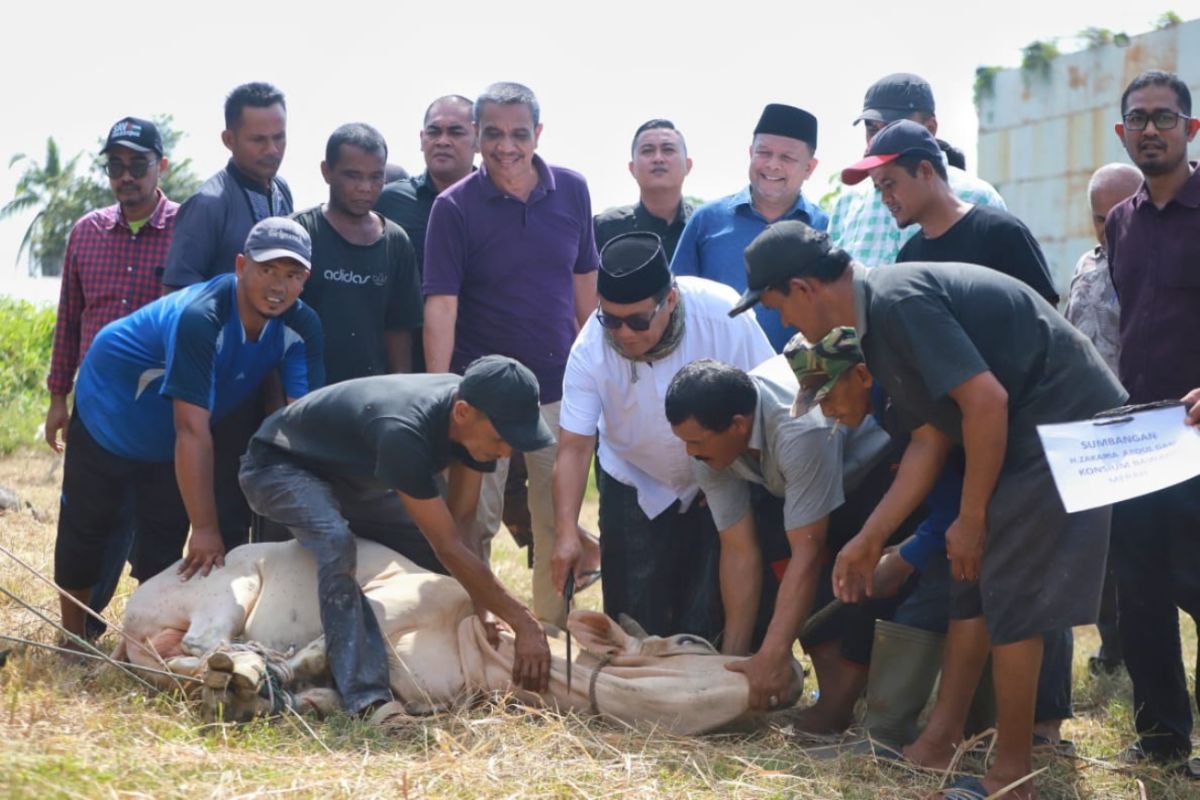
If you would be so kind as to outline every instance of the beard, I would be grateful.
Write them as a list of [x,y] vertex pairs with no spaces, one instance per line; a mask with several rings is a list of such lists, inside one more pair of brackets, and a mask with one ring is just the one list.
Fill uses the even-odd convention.
[[1162,158],[1152,159],[1147,158],[1143,159],[1133,158],[1135,163],[1145,176],[1154,176],[1168,174],[1178,169],[1180,164],[1186,161],[1187,157],[1186,149],[1175,158],[1168,161]]

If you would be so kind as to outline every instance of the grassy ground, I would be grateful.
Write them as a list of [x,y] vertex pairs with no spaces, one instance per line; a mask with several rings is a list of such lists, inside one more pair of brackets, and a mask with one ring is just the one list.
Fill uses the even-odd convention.
[[[753,735],[676,738],[651,729],[632,730],[596,721],[496,703],[415,721],[391,736],[342,718],[308,724],[293,717],[241,727],[203,725],[177,697],[149,697],[135,682],[112,670],[63,665],[52,653],[14,652],[0,671],[0,798],[185,798],[230,797],[409,798],[607,797],[862,798],[866,800],[919,797],[938,786],[941,776],[914,773],[858,756],[819,761],[805,754],[789,736],[785,718]],[[1130,691],[1125,677],[1093,681],[1086,676],[1086,657],[1096,645],[1093,631],[1081,629],[1077,639],[1075,679],[1077,717],[1065,727],[1083,759],[1041,761],[1049,769],[1038,778],[1042,798],[1137,798],[1142,796],[1172,800],[1197,797],[1197,788],[1149,768],[1120,773],[1088,759],[1106,759],[1131,740]],[[0,517],[0,543],[46,574],[51,570],[58,473],[58,460],[40,451],[21,451],[0,461],[0,485],[15,489],[28,506]],[[0,554],[0,586],[51,615],[57,615],[56,599],[45,585]],[[0,597],[0,633],[51,642],[53,631],[6,597]],[[504,535],[497,542],[495,557],[503,581],[527,594],[530,580],[522,556]],[[600,593],[593,588],[579,597],[581,605],[596,607]],[[125,582],[111,612],[118,613],[133,585]],[[1195,653],[1195,630],[1187,623],[1185,652]]]

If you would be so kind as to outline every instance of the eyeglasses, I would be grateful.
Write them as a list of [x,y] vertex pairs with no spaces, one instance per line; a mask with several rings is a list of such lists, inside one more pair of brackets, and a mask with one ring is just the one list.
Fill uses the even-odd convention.
[[597,308],[596,316],[600,324],[607,329],[616,330],[623,324],[635,332],[644,332],[648,330],[653,320],[665,303],[665,299],[658,303],[652,311],[622,316],[606,314]]
[[134,178],[140,178],[146,175],[150,167],[151,161],[138,159],[127,165],[120,161],[109,161],[100,166],[108,177],[115,179],[121,178],[127,172]]
[[1152,121],[1156,129],[1160,131],[1174,129],[1178,123],[1180,119],[1189,120],[1190,116],[1167,110],[1161,110],[1150,113],[1139,111],[1133,111],[1126,113],[1123,117],[1124,124],[1127,130],[1136,131],[1143,131],[1147,126],[1148,122]]

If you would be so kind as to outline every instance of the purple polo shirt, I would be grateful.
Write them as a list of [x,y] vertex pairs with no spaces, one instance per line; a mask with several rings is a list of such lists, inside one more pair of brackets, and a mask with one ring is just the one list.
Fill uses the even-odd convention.
[[590,198],[585,179],[575,171],[548,165],[536,154],[532,159],[539,175],[538,183],[525,203],[503,192],[488,178],[485,166],[442,192],[433,204],[426,233],[423,284],[423,295],[454,295],[459,297],[451,371],[461,374],[472,360],[482,355],[499,354],[515,358],[534,372],[540,384],[542,404],[560,400],[566,360],[576,334],[574,276],[598,269],[599,259],[593,232]]
[[1151,200],[1146,185],[1110,210],[1105,226],[1108,256],[1120,308],[1120,340],[1119,375],[1133,403],[1179,398],[1200,385],[1200,171],[1192,161],[1193,176],[1160,211]]

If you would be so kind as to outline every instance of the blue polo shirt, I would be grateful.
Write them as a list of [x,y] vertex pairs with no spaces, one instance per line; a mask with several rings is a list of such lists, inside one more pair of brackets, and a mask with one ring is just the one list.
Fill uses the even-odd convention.
[[324,384],[323,339],[319,319],[313,310],[298,301],[281,316],[268,320],[257,341],[247,341],[237,309],[235,274],[224,274],[164,297],[104,327],[95,338],[80,369],[76,385],[76,409],[91,436],[111,453],[138,461],[169,462],[174,459],[175,433],[172,400],[178,399],[209,410],[213,423],[223,417],[256,389],[267,374],[278,367],[287,396],[295,399]]
[[[693,275],[724,283],[740,293],[746,290],[744,251],[753,239],[767,227],[767,220],[752,206],[749,186],[739,192],[703,205],[695,211],[684,229],[671,264],[671,271],[676,276]],[[757,319],[777,353],[781,351],[796,331],[783,325],[777,312],[759,306],[754,309]],[[779,219],[799,220],[818,230],[826,230],[829,220],[827,214],[800,194],[792,208]]]
[[442,192],[433,203],[425,239],[423,295],[457,295],[458,305],[451,371],[461,374],[474,358],[493,353],[514,358],[531,370],[539,380],[542,404],[560,401],[566,361],[576,334],[574,278],[598,268],[589,192],[584,178],[574,171],[549,165],[536,155],[531,159],[540,179],[526,201],[504,193],[490,179],[485,166]]

